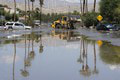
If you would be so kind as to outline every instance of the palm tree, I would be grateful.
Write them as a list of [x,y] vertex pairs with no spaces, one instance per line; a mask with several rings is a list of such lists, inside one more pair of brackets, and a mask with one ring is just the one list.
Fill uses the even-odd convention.
[[32,4],[32,13],[34,10],[34,4],[35,0],[31,0]]
[[25,24],[26,22],[26,18],[27,8],[26,4],[27,4],[26,0],[25,1]]
[[86,0],[86,14],[88,11],[88,0]]
[[80,0],[80,5],[81,15],[83,11],[82,0]]
[[32,3],[32,15],[31,13],[32,17],[32,21],[31,19],[32,25],[32,27],[34,27],[33,22],[33,16],[34,8],[34,4],[35,0],[30,0]]
[[14,0],[14,21],[16,21],[16,0]]
[[28,0],[28,11],[30,11],[30,0]]
[[41,18],[42,12],[42,8],[44,4],[44,0],[39,0],[40,8],[40,26],[41,24]]
[[96,8],[96,0],[94,0],[94,7],[93,11],[95,12]]
[[85,8],[86,0],[83,0],[83,15],[85,12]]
[[27,13],[29,17],[28,20],[28,25],[30,22],[30,0],[28,0],[28,9]]

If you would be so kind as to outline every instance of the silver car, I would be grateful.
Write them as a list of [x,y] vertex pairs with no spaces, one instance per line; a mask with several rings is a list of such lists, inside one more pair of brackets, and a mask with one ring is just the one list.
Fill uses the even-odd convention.
[[15,30],[20,29],[18,30],[23,29],[31,29],[31,27],[29,26],[25,26],[23,23],[19,22],[7,22],[5,25],[4,29],[6,30],[13,29],[17,29]]

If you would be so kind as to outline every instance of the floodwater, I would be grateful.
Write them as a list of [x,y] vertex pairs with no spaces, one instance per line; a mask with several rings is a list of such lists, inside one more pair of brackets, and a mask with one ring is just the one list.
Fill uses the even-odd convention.
[[93,40],[88,37],[81,35],[80,32],[68,30],[69,31],[65,30],[64,31],[60,30],[56,30],[42,31],[37,30],[35,31],[26,31],[21,34],[17,31],[14,35],[14,32],[6,32],[6,34],[10,34],[0,38],[0,80],[119,80],[120,72],[120,47],[118,46],[114,46],[108,42],[103,41],[99,40]]

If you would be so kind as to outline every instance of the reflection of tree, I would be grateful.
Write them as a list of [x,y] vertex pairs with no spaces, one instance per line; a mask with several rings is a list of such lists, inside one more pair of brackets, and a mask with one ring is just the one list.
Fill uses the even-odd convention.
[[96,50],[95,41],[94,43],[94,67],[93,74],[98,74],[98,70],[96,68]]
[[[81,74],[88,77],[92,75],[92,72],[94,74],[98,74],[98,70],[96,68],[96,51],[95,42],[93,41],[88,40],[83,36],[81,37],[80,46],[80,58],[78,59],[78,63],[79,61],[81,65],[82,63],[82,69],[81,67],[80,74]],[[95,70],[91,71],[89,66],[88,63],[88,43],[95,43],[91,45],[93,45],[94,55],[94,69]],[[90,47],[90,49],[91,49],[91,48]]]
[[32,58],[33,60],[35,56],[34,47],[34,36],[35,36],[33,32],[32,32],[31,36],[32,40],[32,52],[31,50],[29,54],[28,52],[28,57],[31,61]]
[[14,37],[14,43],[13,41],[14,45],[14,50],[13,63],[13,80],[15,80],[15,67],[16,55],[16,42]]
[[103,62],[104,62],[108,64],[120,64],[120,47],[119,46],[115,46],[109,43],[105,42],[103,42],[103,44],[100,48],[100,56]]
[[[88,47],[88,43],[84,40],[81,41],[81,46],[82,46],[82,49],[81,49],[82,51],[79,51],[82,52],[82,58],[81,58],[81,53],[80,53],[80,59],[78,61],[80,61],[81,60],[82,63],[82,69],[80,71],[81,74],[85,76],[90,76],[91,75],[91,72],[88,65],[88,56],[87,56],[88,54],[87,54],[87,50],[88,48],[87,47]],[[82,60],[83,59],[83,60]]]
[[80,46],[80,59],[79,57],[78,62],[83,63],[82,56],[82,41],[81,39]]
[[[30,37],[30,34],[29,37],[28,48],[28,52],[27,59],[25,60],[25,64],[28,68],[29,67],[31,66],[31,62],[34,58],[35,57],[34,46],[34,33],[32,33]],[[30,43],[31,41],[32,51],[30,51],[30,50]],[[32,38],[32,42],[31,40]]]
[[27,71],[26,66],[27,62],[26,64],[27,58],[27,52],[26,47],[27,49],[26,38],[26,33],[25,35],[25,50],[24,63],[24,68],[25,69],[21,70],[21,75],[25,77],[29,76],[29,72]]
[[42,35],[40,35],[40,44],[39,49],[39,53],[43,53],[43,48],[44,48],[42,44]]

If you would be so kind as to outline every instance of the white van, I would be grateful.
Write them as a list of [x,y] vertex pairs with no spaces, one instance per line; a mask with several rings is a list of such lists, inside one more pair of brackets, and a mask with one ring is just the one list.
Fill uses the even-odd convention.
[[23,23],[19,22],[7,22],[5,25],[4,29],[6,30],[13,29],[31,29],[31,27],[29,26],[25,26]]

